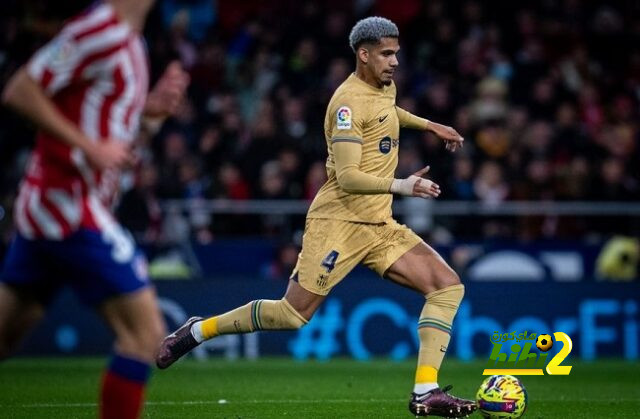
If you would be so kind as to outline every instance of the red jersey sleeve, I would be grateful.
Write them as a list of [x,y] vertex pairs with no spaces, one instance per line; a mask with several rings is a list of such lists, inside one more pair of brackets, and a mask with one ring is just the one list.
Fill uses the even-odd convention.
[[73,20],[64,27],[60,33],[35,53],[27,65],[27,71],[30,77],[39,84],[49,96],[53,96],[58,92],[74,83],[91,80],[99,76],[102,72],[109,71],[110,59],[118,53],[131,34],[131,29],[125,24],[119,21],[111,7],[102,7],[84,16],[79,17]]

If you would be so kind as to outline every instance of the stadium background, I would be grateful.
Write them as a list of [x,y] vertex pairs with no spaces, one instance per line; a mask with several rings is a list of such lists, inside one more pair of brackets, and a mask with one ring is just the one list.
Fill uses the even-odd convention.
[[[178,116],[168,121],[155,137],[142,139],[140,167],[122,178],[123,195],[116,214],[147,252],[170,328],[192,315],[220,312],[256,297],[278,297],[284,289],[299,247],[306,207],[324,181],[326,149],[322,128],[326,104],[334,90],[355,67],[346,37],[356,19],[373,14],[386,16],[399,24],[402,49],[396,79],[399,105],[419,115],[455,127],[465,138],[465,148],[452,156],[432,135],[403,130],[398,177],[406,176],[427,163],[444,192],[437,201],[397,200],[395,213],[441,252],[467,283],[467,297],[456,320],[450,354],[462,360],[487,359],[493,331],[566,332],[574,339],[571,359],[622,358],[631,362],[638,360],[640,308],[638,277],[640,221],[639,131],[640,101],[640,9],[638,2],[559,0],[504,2],[416,0],[296,1],[158,0],[145,29],[154,78],[171,59],[179,59],[193,77],[189,95]],[[308,328],[296,333],[266,334],[218,339],[194,354],[198,357],[229,358],[280,355],[324,360],[334,357],[411,359],[418,346],[413,330],[422,299],[359,268],[336,289]],[[88,5],[87,1],[4,0],[0,22],[0,86],[41,45],[55,33],[64,19]],[[107,354],[110,335],[95,316],[64,292],[52,307],[51,314],[26,345],[22,355],[70,355]],[[3,108],[0,121],[0,261],[12,234],[12,204],[34,132],[17,116]]]

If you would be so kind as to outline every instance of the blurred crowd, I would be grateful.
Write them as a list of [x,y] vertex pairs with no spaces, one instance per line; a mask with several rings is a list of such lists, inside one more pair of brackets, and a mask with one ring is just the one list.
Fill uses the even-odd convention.
[[[158,0],[145,30],[154,78],[172,59],[179,59],[192,76],[189,96],[178,116],[168,121],[156,136],[141,140],[141,164],[131,175],[123,177],[123,193],[118,215],[143,243],[188,236],[205,243],[220,235],[258,234],[289,235],[302,225],[303,217],[211,215],[194,210],[187,216],[161,207],[165,199],[312,199],[326,178],[323,123],[326,106],[335,88],[354,70],[355,59],[348,45],[348,33],[359,17],[385,15],[400,26],[401,65],[396,73],[398,105],[420,116],[454,127],[465,137],[464,149],[453,155],[445,151],[441,141],[426,133],[402,130],[398,177],[405,176],[428,164],[443,193],[439,199],[472,201],[493,206],[509,200],[637,201],[640,196],[639,168],[640,66],[640,2],[557,0],[505,2],[414,0],[294,1]],[[60,27],[61,20],[88,3],[80,1],[60,2],[4,0],[0,20],[0,84]],[[446,217],[435,224],[455,237],[580,238],[591,233],[611,233],[628,229],[629,219],[583,219],[540,217],[482,219]],[[4,110],[0,116],[0,207],[9,212],[33,133],[18,117]],[[6,213],[0,223],[8,224]]]

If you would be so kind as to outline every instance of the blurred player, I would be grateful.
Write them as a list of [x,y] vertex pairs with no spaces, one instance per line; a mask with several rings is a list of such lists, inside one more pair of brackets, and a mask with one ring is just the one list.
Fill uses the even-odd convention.
[[154,0],[112,0],[95,6],[68,22],[57,36],[35,54],[24,68],[17,71],[3,91],[3,102],[22,113],[39,127],[40,131],[15,203],[15,219],[18,232],[7,254],[0,279],[0,357],[7,358],[42,316],[50,300],[62,285],[71,285],[84,303],[96,308],[115,334],[114,355],[103,377],[99,415],[104,418],[138,418],[143,402],[143,392],[158,343],[164,334],[165,326],[156,302],[155,290],[148,282],[145,259],[137,250],[129,235],[116,221],[109,210],[119,183],[119,171],[133,164],[132,141],[137,137],[142,115],[153,117],[156,123],[176,110],[188,83],[188,77],[175,62],[169,66],[147,99],[148,83],[148,58],[141,34],[147,13]]
[[327,171],[328,179],[315,198],[308,212],[302,249],[285,295],[280,301],[258,300],[224,314],[207,319],[193,318],[164,340],[157,359],[159,368],[166,368],[202,341],[224,334],[245,333],[261,330],[284,330],[297,329],[305,325],[333,287],[345,277],[357,264],[361,263],[394,282],[413,289],[427,298],[418,323],[420,346],[415,383],[409,406],[412,414],[454,417],[466,416],[477,408],[474,402],[453,397],[437,385],[437,374],[449,343],[452,323],[464,293],[464,288],[456,274],[436,252],[407,227],[396,222],[391,215],[392,194],[435,199],[440,193],[439,185],[422,177],[429,171],[428,166],[405,179],[393,179],[398,160],[399,128],[405,127],[430,131],[445,141],[447,150],[454,151],[463,145],[463,139],[454,129],[415,116],[396,106],[396,88],[392,80],[398,61],[398,30],[395,24],[385,18],[371,17],[357,23],[350,34],[350,44],[357,57],[356,71],[334,93],[325,115],[325,133],[328,149]]

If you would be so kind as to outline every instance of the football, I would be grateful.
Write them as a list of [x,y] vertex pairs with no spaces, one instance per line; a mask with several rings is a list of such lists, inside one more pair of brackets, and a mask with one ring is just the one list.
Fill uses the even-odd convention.
[[479,413],[485,418],[495,419],[496,418],[518,418],[523,415],[527,407],[528,395],[521,381],[517,378],[509,375],[494,375],[485,379],[481,385],[476,395],[476,399]]
[[536,343],[536,347],[541,351],[546,352],[552,348],[553,344],[553,340],[550,334],[542,334],[537,337]]

